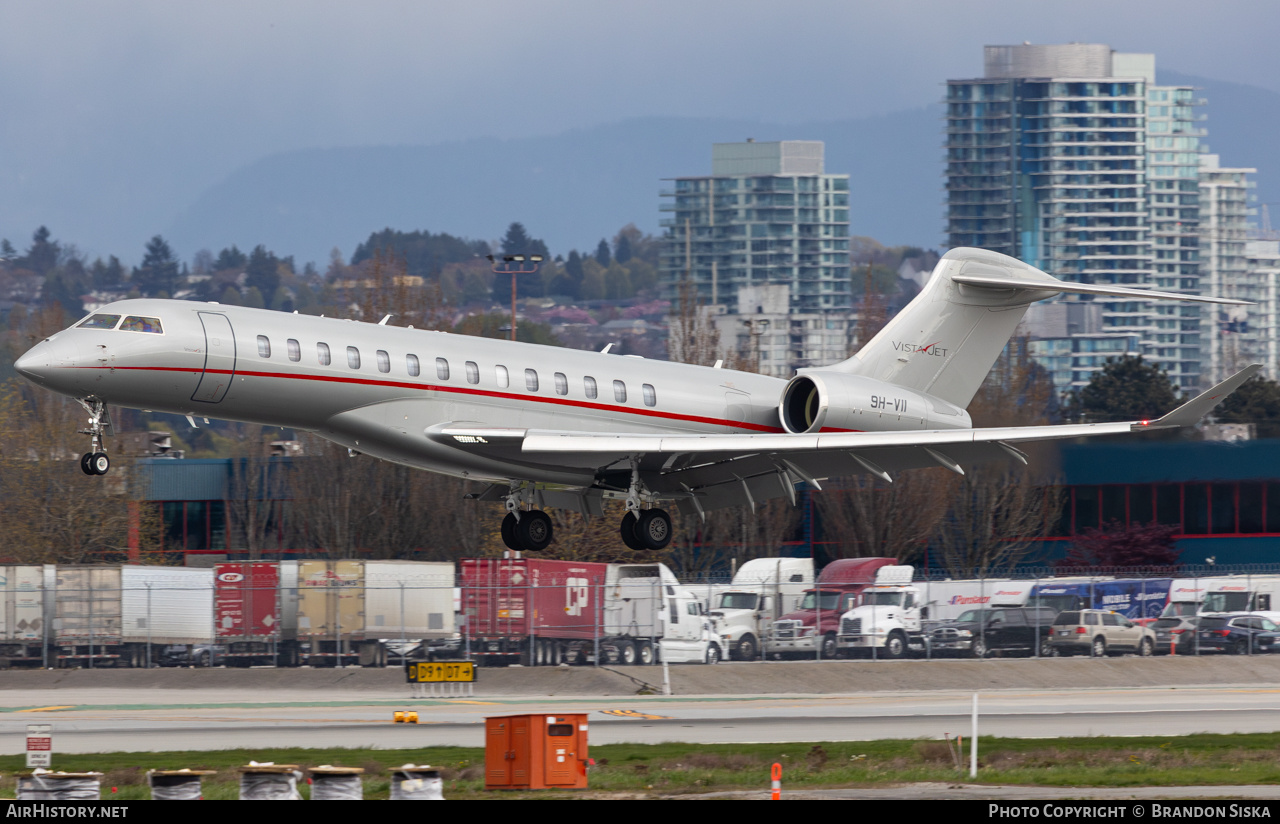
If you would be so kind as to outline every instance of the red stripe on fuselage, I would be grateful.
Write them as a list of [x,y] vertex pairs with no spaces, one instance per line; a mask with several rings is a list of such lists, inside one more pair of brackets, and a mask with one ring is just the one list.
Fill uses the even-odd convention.
[[[509,393],[455,386],[322,375],[278,373],[241,370],[205,370],[175,367],[86,366],[70,368],[143,371],[188,372],[196,376],[205,373],[294,380],[305,380],[428,391],[447,392],[459,394],[508,400],[541,403],[607,412],[615,412],[687,422],[730,427],[745,430],[772,433],[785,432],[781,427],[667,412],[656,410],[581,401],[564,398]],[[848,431],[825,429],[821,431]]]

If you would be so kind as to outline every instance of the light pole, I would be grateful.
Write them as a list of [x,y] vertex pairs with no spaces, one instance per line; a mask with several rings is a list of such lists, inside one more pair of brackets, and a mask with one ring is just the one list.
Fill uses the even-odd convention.
[[[515,342],[517,329],[516,316],[516,275],[532,274],[537,272],[540,264],[545,257],[540,254],[523,254],[503,255],[500,263],[493,254],[486,256],[492,265],[492,271],[498,274],[508,274],[511,278],[511,340]],[[525,266],[525,262],[532,263],[531,269]]]

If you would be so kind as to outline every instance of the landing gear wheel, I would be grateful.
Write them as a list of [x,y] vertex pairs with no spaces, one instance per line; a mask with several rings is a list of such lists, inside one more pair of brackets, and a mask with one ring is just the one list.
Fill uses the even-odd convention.
[[621,522],[620,529],[620,534],[623,542],[626,547],[633,550],[639,551],[647,549],[641,542],[637,532],[637,528],[638,520],[634,513],[629,511],[624,516]]
[[503,543],[510,549],[514,551],[521,551],[521,548],[516,539],[515,534],[515,529],[517,522],[514,514],[508,513],[501,522],[501,535]]
[[92,474],[99,475],[103,475],[107,474],[110,468],[110,460],[108,456],[104,451],[91,454],[89,465],[92,470]]
[[94,475],[96,474],[93,469],[91,463],[93,457],[93,453],[84,453],[81,457],[80,462],[80,466],[85,475]]
[[672,540],[672,528],[670,516],[663,509],[651,509],[643,511],[638,519],[635,532],[638,542],[642,544],[645,549],[656,551],[666,548]]
[[522,514],[514,529],[514,534],[517,542],[524,551],[541,551],[546,549],[551,543],[553,536],[553,528],[551,520],[545,513],[539,510],[532,510]]

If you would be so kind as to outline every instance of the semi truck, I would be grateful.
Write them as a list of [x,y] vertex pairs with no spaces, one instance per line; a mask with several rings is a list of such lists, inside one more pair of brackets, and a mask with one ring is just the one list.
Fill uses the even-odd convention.
[[1033,589],[1028,603],[1032,606],[1048,607],[1058,612],[1083,609],[1101,609],[1116,612],[1129,619],[1156,618],[1162,614],[1169,602],[1173,580],[1168,578],[1124,579],[1102,578],[1071,578],[1038,581]]
[[778,658],[806,656],[828,659],[837,657],[841,617],[847,612],[857,606],[859,593],[875,583],[877,569],[897,564],[896,559],[880,557],[835,560],[822,569],[814,588],[805,591],[796,610],[771,623],[764,641],[765,656]]
[[737,570],[729,587],[716,596],[710,615],[715,619],[722,646],[733,660],[754,660],[760,654],[761,643],[771,624],[797,608],[806,590],[813,587],[813,563],[811,558],[760,558],[748,561]]
[[628,564],[521,559],[465,559],[461,561],[462,632],[466,651],[480,663],[490,665],[517,664],[528,666],[599,663],[618,664],[649,664],[658,661],[716,663],[724,653],[701,601],[692,591],[680,585],[671,571],[662,563]]

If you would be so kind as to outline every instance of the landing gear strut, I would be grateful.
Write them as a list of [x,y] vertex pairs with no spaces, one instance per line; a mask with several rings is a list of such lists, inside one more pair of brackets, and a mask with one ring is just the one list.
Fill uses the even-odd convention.
[[76,399],[90,414],[87,429],[78,430],[79,434],[91,435],[91,451],[81,455],[80,466],[85,475],[106,475],[110,468],[110,460],[103,448],[103,435],[111,427],[105,403],[99,399],[91,397],[86,399]]

